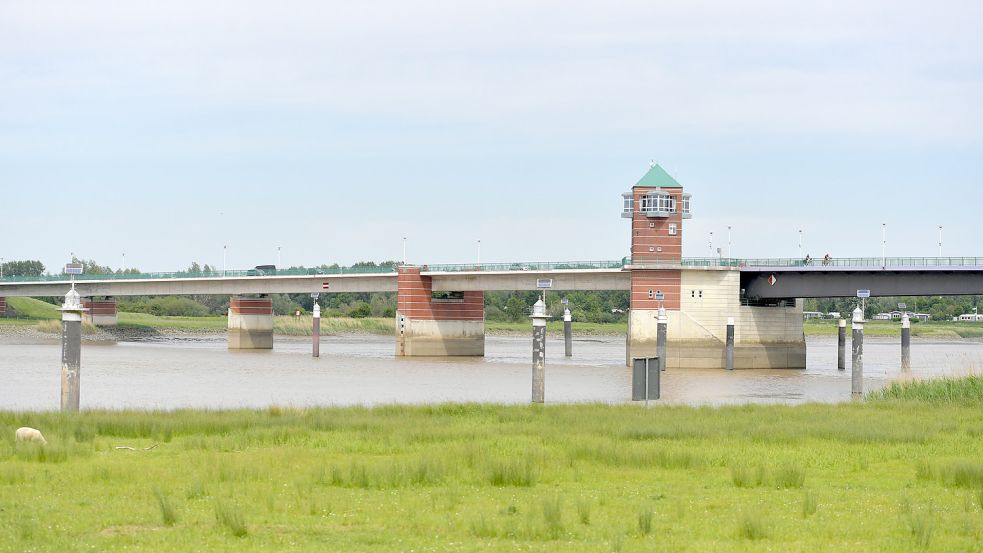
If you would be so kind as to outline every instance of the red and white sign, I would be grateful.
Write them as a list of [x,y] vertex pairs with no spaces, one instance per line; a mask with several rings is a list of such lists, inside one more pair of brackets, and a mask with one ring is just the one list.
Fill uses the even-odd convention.
[[768,277],[767,282],[771,285],[775,285],[777,281],[777,277],[773,274],[772,274]]
[[323,282],[322,287],[323,290],[328,290],[329,288],[329,282]]

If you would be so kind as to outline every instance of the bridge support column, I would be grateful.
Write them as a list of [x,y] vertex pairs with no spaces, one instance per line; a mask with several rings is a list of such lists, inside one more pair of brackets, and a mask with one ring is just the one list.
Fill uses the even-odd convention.
[[118,321],[117,304],[116,300],[112,298],[97,299],[91,298],[86,298],[82,300],[82,307],[88,311],[83,311],[83,322],[102,327],[109,326],[117,326]]
[[396,356],[484,356],[485,336],[483,291],[433,293],[432,277],[421,275],[421,267],[401,266],[398,271],[397,302]]
[[268,298],[247,298],[235,296],[230,299],[228,315],[228,349],[273,349],[273,320],[272,301]]
[[[666,368],[746,369],[777,368],[805,369],[806,355],[801,300],[786,300],[748,305],[740,299],[740,273],[737,269],[709,267],[677,270],[631,268],[631,306],[629,317],[626,363],[630,366],[632,358],[658,356]],[[659,306],[665,309],[667,320],[666,354],[658,352]],[[732,333],[732,364],[728,363],[728,314],[733,318]]]

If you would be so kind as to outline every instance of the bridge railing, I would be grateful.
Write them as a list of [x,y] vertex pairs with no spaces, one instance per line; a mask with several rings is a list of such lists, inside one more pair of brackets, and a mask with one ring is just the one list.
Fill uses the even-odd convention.
[[[699,258],[684,258],[677,263],[673,262],[655,263],[688,267],[735,267],[758,268],[829,267],[880,268],[957,267],[983,267],[983,257],[913,257],[812,259],[808,261],[796,258],[769,258],[747,259],[712,257]],[[84,274],[74,277],[79,282],[98,280],[150,280],[212,278],[237,278],[259,276],[300,276],[395,273],[397,269],[395,265],[342,267],[294,268],[271,271],[256,269],[241,269],[221,271],[199,272],[177,271],[173,272]],[[523,271],[589,270],[594,269],[620,269],[633,263],[628,257],[612,261],[584,261],[491,263],[473,264],[434,264],[420,266],[426,272]],[[3,275],[0,282],[29,282],[64,281],[69,279],[69,275],[51,275],[31,276]]]
[[[221,271],[195,272],[181,271],[171,272],[123,273],[89,274],[76,275],[75,280],[80,282],[98,280],[155,280],[180,279],[229,278],[259,276],[301,276],[324,275],[359,274],[374,274],[395,273],[397,268],[391,264],[381,266],[368,266],[313,268],[295,268],[275,270],[241,269]],[[70,275],[58,274],[56,275],[24,276],[12,276],[4,275],[0,282],[28,282],[65,281],[70,279]]]
[[630,263],[630,259],[625,258],[617,261],[580,261],[546,262],[537,261],[529,262],[496,263],[444,264],[437,264],[421,265],[422,270],[428,272],[473,272],[477,271],[486,272],[530,271],[578,270],[597,269],[620,269]]
[[742,267],[820,267],[885,268],[952,267],[976,267],[983,266],[983,257],[877,257],[875,258],[833,258],[826,260],[819,258],[806,260],[799,258],[747,259],[739,260]]

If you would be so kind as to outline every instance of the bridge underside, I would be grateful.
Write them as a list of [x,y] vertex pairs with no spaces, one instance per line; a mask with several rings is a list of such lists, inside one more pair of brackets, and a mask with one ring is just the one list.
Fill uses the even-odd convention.
[[[819,269],[795,271],[784,269],[769,270],[741,271],[741,286],[747,298],[758,299],[849,297],[855,297],[858,290],[870,290],[871,296],[890,297],[894,296],[967,295],[983,294],[983,270],[884,270],[880,269],[866,270],[825,270]],[[768,281],[774,275],[773,283]]]

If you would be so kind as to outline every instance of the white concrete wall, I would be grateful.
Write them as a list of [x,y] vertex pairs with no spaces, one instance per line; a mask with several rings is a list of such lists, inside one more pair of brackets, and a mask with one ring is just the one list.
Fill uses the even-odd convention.
[[404,317],[401,329],[398,324],[396,351],[397,356],[484,356],[485,336],[484,321],[428,320],[414,320]]
[[228,316],[228,337],[227,341],[229,349],[273,349],[273,315],[238,314],[230,312]]
[[[802,300],[789,307],[748,307],[739,305],[740,274],[736,271],[683,270],[681,277],[681,311],[668,311],[668,327],[667,366],[671,368],[724,368],[724,360],[727,317],[735,318],[735,368],[804,368],[806,355],[803,331]],[[633,357],[654,356],[656,351],[657,311],[636,309],[630,312],[626,362]]]

